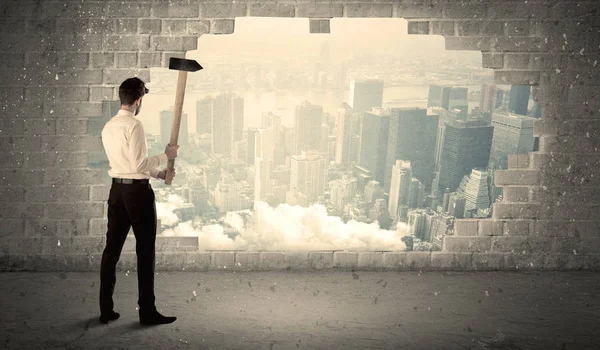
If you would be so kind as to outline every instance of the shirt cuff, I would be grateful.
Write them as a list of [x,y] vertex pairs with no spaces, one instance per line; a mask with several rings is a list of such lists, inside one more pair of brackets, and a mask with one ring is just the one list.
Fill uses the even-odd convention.
[[168,160],[168,158],[166,154],[167,153],[163,153],[159,155],[158,158],[160,162],[159,165],[164,164],[162,163],[167,164]]
[[154,168],[156,169],[151,169],[149,172],[151,177],[156,179],[160,179],[158,177],[158,173],[161,172],[157,169],[159,168]]

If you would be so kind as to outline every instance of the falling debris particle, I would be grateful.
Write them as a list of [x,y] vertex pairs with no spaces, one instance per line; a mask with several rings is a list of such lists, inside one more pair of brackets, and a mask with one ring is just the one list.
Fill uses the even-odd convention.
[[61,246],[61,243],[59,239],[57,245],[57,246]]
[[192,294],[193,294],[194,297],[198,296],[197,295],[195,291],[195,289]]
[[574,255],[577,255],[577,253],[575,249],[573,251]]
[[439,293],[436,291],[435,293],[434,291],[434,295],[437,296]]
[[489,294],[487,290],[485,292],[486,297],[487,296],[489,296]]
[[59,80],[58,74],[55,75],[55,80]]
[[248,285],[251,289],[252,287],[250,280],[249,282],[248,280]]
[[126,271],[126,276],[128,276],[129,272],[129,270]]

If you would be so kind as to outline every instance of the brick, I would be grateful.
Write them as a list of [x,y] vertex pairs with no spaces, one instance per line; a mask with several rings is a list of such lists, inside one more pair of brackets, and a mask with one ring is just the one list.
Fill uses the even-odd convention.
[[103,46],[103,50],[112,51],[120,51],[143,50],[149,50],[150,46],[150,37],[143,35],[110,35],[104,37]]
[[115,18],[122,17],[133,17],[131,18],[149,17],[151,16],[150,3],[128,2],[109,2],[107,5],[107,9],[106,11],[107,15]]
[[508,162],[509,170],[518,169],[525,169],[529,168],[529,165],[530,157],[528,153],[526,154],[508,155]]
[[182,19],[173,20],[171,19],[164,19],[166,20],[162,20],[161,33],[163,35],[169,35],[184,34],[186,31],[186,20]]
[[24,122],[24,127],[23,131],[25,135],[52,135],[56,134],[56,119],[33,119],[27,120],[27,118]]
[[24,220],[20,219],[6,219],[4,220],[0,220],[0,237],[4,238],[8,238],[14,236],[24,237]]
[[58,54],[58,64],[59,68],[87,68],[89,64],[89,53],[66,52],[62,52]]
[[87,28],[87,32],[91,34],[112,34],[116,33],[116,20],[108,18],[90,18]]
[[260,252],[260,265],[261,269],[278,269],[286,267],[285,253],[281,252]]
[[6,186],[25,186],[38,185],[42,183],[43,175],[43,171],[39,170],[19,169],[2,169],[0,172],[0,180],[2,180],[2,184]]
[[220,269],[233,269],[235,262],[235,252],[221,251],[212,251],[211,254],[211,268]]
[[318,269],[329,268],[333,263],[333,251],[313,251],[308,253],[308,261],[311,267]]
[[1,63],[3,67],[10,68],[20,68],[24,67],[25,55],[22,53],[0,53],[0,63]]
[[88,126],[88,119],[64,119],[60,118],[62,119],[57,119],[56,134],[63,134],[72,135],[83,134],[87,134]]
[[3,167],[9,169],[22,168],[24,163],[24,156],[22,153],[8,152],[2,152],[4,153],[0,153],[0,158],[2,159],[2,163]]
[[245,270],[255,270],[260,269],[261,264],[260,256],[261,252],[236,252],[235,257],[235,268]]
[[495,173],[495,185],[499,186],[510,185],[540,185],[540,170],[497,170]]
[[456,35],[461,36],[482,36],[483,21],[456,21]]
[[504,236],[500,237],[492,237],[492,250],[495,252],[535,253],[533,252],[539,253],[550,249],[552,245],[552,241],[545,237],[523,236]]
[[197,35],[206,34],[210,33],[210,21],[208,20],[187,20],[186,23],[186,29],[184,33],[186,35]]
[[98,102],[110,100],[113,100],[117,91],[118,88],[98,86],[94,87],[90,87],[90,101],[93,102]]
[[486,18],[486,8],[484,4],[480,4],[469,2],[463,2],[461,3],[446,3],[441,5],[442,9],[442,18],[455,18],[459,19],[474,18]]
[[372,18],[379,17],[383,18],[388,17],[392,17],[393,8],[391,4],[384,4],[362,3],[349,3],[345,5],[345,9],[346,17],[363,17]]
[[458,236],[477,236],[478,228],[478,220],[470,220],[464,219],[466,220],[456,220],[454,224],[454,234]]
[[415,35],[415,34],[419,35],[420,34],[429,35],[430,33],[430,26],[429,21],[409,21],[408,24],[408,34]]
[[155,52],[147,53],[141,52],[143,53],[139,53],[139,66],[140,68],[144,68],[161,67],[161,58],[162,56],[160,52]]
[[410,251],[406,253],[406,267],[413,269],[428,269],[431,265],[431,252],[421,251]]
[[357,267],[373,269],[374,268],[383,268],[383,252],[359,252],[358,254]]
[[530,22],[528,21],[507,21],[505,27],[505,34],[508,36],[525,36],[530,35]]
[[79,202],[81,203],[49,203],[45,204],[45,208],[48,218],[55,219],[82,219],[96,217],[103,217],[103,205],[99,203]]
[[490,45],[490,37],[445,37],[445,50],[472,50],[489,51],[491,46]]
[[504,186],[503,189],[503,196],[505,202],[529,202],[529,197],[530,191],[529,187],[511,186]]
[[47,169],[44,174],[43,183],[48,185],[55,184],[80,185],[97,184],[102,182],[105,170],[87,169]]
[[140,19],[138,23],[138,30],[140,34],[159,34],[161,31],[161,27],[162,21],[159,19]]
[[399,4],[396,13],[397,17],[402,18],[442,18],[442,6],[437,6],[431,3],[414,3],[412,4]]
[[499,253],[474,253],[471,258],[472,266],[473,270],[504,270],[505,266],[505,254]]
[[[54,48],[59,51],[101,51],[103,48],[103,34],[74,34],[64,33],[57,37],[54,41]],[[40,50],[40,48],[51,44],[43,44],[46,42],[40,42],[41,46],[39,46],[35,49]]]
[[43,204],[39,203],[34,203],[14,202],[10,203],[4,202],[0,202],[0,220],[29,219],[37,219],[43,217]]
[[28,152],[25,157],[25,166],[28,168],[43,168],[62,167],[67,168],[82,167],[86,167],[88,163],[87,152]]
[[215,19],[210,21],[210,34],[233,34],[235,29],[235,20],[233,19]]
[[94,68],[101,68],[114,67],[115,65],[115,54],[113,53],[91,53],[91,67]]
[[466,270],[471,269],[472,264],[471,259],[472,253],[450,253],[446,252],[432,251],[431,254],[431,268],[435,269],[450,270]]
[[31,219],[25,221],[25,225],[24,234],[29,237],[42,236],[49,236],[53,237],[57,235],[57,221],[55,220],[42,219],[36,220]]
[[384,252],[383,255],[383,261],[384,267],[389,268],[401,268],[406,266],[407,258],[407,252]]
[[137,67],[138,60],[137,55],[137,53],[122,52],[120,53],[116,53],[115,57],[116,61],[116,67],[119,68],[128,68]]
[[160,18],[172,17],[187,18],[199,18],[199,7],[197,3],[193,3],[179,2],[173,1],[166,3],[152,3],[152,8],[151,12],[153,17]]
[[545,52],[549,51],[553,49],[553,45],[547,42],[539,37],[517,37],[513,36],[511,37],[502,37],[496,38],[491,46],[495,51],[506,52]]
[[82,236],[88,234],[88,224],[89,220],[87,219],[76,219],[56,220],[56,232],[57,236],[62,237]]
[[122,18],[120,18],[115,20],[115,33],[120,34],[137,34],[138,30],[138,19]]
[[0,136],[0,152],[16,152],[41,151],[41,136],[14,136],[16,137],[8,136]]
[[526,53],[520,53],[516,54],[512,53],[505,53],[503,61],[504,61],[504,67],[502,68],[509,69],[529,69],[530,55]]
[[104,75],[103,80],[105,84],[121,84],[125,77],[137,77],[147,83],[150,82],[150,71],[147,69],[104,69]]
[[487,252],[491,250],[491,237],[465,237],[447,236],[443,237],[442,251],[447,252]]
[[269,2],[263,3],[249,3],[248,16],[267,17],[295,17],[295,6],[292,4],[284,4]]
[[60,18],[56,19],[56,31],[59,33],[79,33],[87,31],[88,24],[89,22],[87,18],[65,17],[67,18]]
[[90,200],[95,201],[107,201],[109,196],[110,190],[111,187],[106,185],[93,185],[95,186],[91,186],[91,191]]
[[185,268],[189,270],[196,271],[205,271],[211,268],[211,253],[207,252],[185,252]]
[[309,19],[309,32],[312,33],[330,33],[330,20],[328,19]]
[[89,221],[89,234],[92,235],[106,235],[108,228],[108,220],[105,218],[91,218]]
[[35,102],[25,102],[21,103],[10,104],[3,106],[3,118],[28,119],[40,118],[42,115],[42,104]]
[[2,246],[2,250],[6,250],[6,254],[17,255],[30,255],[41,254],[43,238],[39,237],[32,238],[31,236],[27,238],[12,238],[8,241]]
[[88,150],[88,151],[103,150],[101,137],[95,136],[63,135],[58,136],[43,136],[42,145],[42,151],[79,151]]
[[533,204],[529,203],[525,204],[517,203],[495,203],[493,210],[493,219],[537,219],[544,218],[544,213],[541,213],[541,208],[539,204]]
[[102,115],[102,103],[73,101],[69,103],[65,102],[50,102],[44,104],[42,112],[44,117],[51,118],[76,117],[97,117]]
[[[57,85],[79,85],[98,84],[102,83],[102,70],[92,70],[70,69],[70,70],[58,72],[57,74],[52,74],[49,78],[49,83]],[[60,77],[56,80],[56,76]]]
[[355,252],[337,251],[333,253],[333,266],[336,267],[348,268],[349,267],[356,267],[358,263],[358,253]]
[[57,102],[72,101],[89,101],[89,89],[86,87],[72,87],[62,86],[57,88]]
[[195,50],[197,46],[197,42],[198,38],[194,36],[180,36],[176,37],[164,36],[152,36],[150,46],[154,51],[174,51],[191,50]]
[[504,229],[505,221],[499,220],[487,219],[483,219],[479,221],[479,225],[478,236],[500,236],[504,235]]
[[181,58],[185,58],[185,52],[183,51],[179,52],[164,52],[162,55],[161,66],[163,67],[167,67],[169,66],[169,62],[171,57]]
[[531,4],[520,1],[503,1],[505,2],[494,4],[496,3],[490,3],[487,7],[487,17],[491,19],[502,19],[511,20],[517,18],[545,18],[548,14],[549,6],[544,4],[537,4],[533,3]]
[[15,202],[24,201],[25,197],[24,192],[25,194],[25,190],[24,187],[9,187],[3,186],[1,187],[0,188],[0,202]]
[[[107,242],[105,237],[87,237],[83,236],[81,237],[63,237],[59,238],[53,237],[43,237],[42,254],[55,254],[59,255],[77,253],[81,254],[92,253],[102,253]],[[60,246],[58,243],[60,240]]]
[[441,35],[446,37],[448,36],[452,36],[456,35],[454,21],[431,21],[430,24],[430,28],[431,34],[437,35]]
[[525,85],[531,85],[538,84],[540,80],[540,71],[511,70],[507,70],[505,71],[494,71],[494,79],[497,84],[502,84]]
[[[246,16],[247,8],[245,4],[239,3],[221,3],[215,4],[208,3],[206,4],[200,4],[200,17],[208,19],[219,18],[227,18],[244,17]],[[305,17],[300,15],[297,17]]]
[[59,201],[63,202],[78,201],[87,201],[89,198],[89,194],[90,190],[88,186],[51,186],[45,186],[27,187],[25,197],[27,202],[52,202]]
[[504,36],[504,32],[505,28],[504,25],[505,21],[495,21],[487,19],[483,22],[482,31],[482,36],[486,36],[499,37]]
[[298,4],[296,11],[296,17],[305,18],[326,18],[343,17],[343,5],[334,3],[312,3],[310,4]]

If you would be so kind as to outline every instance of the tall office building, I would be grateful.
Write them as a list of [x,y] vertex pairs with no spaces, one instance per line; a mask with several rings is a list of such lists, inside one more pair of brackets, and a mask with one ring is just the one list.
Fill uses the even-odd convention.
[[531,86],[527,85],[512,85],[511,87],[509,104],[508,108],[509,112],[523,115],[527,115],[530,92]]
[[488,186],[488,175],[487,171],[479,169],[473,169],[470,175],[465,176],[459,187],[459,192],[464,194],[466,200],[465,205],[465,211],[475,209],[486,209],[490,208],[490,202]]
[[427,110],[419,108],[394,108],[391,112],[384,182],[384,189],[388,192],[390,191],[392,168],[398,159],[410,161],[413,175],[415,177],[428,186],[432,184],[433,177],[435,169],[435,152],[438,124],[438,115],[427,115]]
[[211,133],[212,125],[211,127],[212,113],[212,105],[213,101],[212,97],[208,96],[196,101],[196,130],[198,134],[202,134]]
[[468,88],[446,86],[434,85],[430,85],[427,108],[438,107],[448,110],[459,109],[464,113],[468,113]]
[[482,112],[492,112],[495,108],[496,105],[497,91],[496,85],[492,83],[482,83],[480,103],[479,107]]
[[[174,112],[172,108],[168,110],[162,110],[160,113],[160,129],[161,143],[164,145],[170,143],[170,138],[173,120]],[[189,144],[188,127],[188,118],[187,113],[182,113],[180,123],[180,128],[178,138],[178,145],[185,146]]]
[[535,118],[529,117],[523,115],[515,114],[494,113],[492,116],[493,136],[490,157],[490,161],[504,169],[508,169],[508,155],[525,154],[534,150],[534,140],[533,129]]
[[382,107],[384,83],[383,80],[376,80],[372,79],[362,80],[351,79],[350,83],[349,100],[350,107],[357,113],[362,113],[370,110],[374,107]]
[[422,237],[422,233],[424,230],[425,225],[424,212],[421,210],[416,210],[408,213],[407,221],[408,227],[408,233],[413,236],[420,238]]
[[243,139],[243,98],[237,97],[233,94],[229,93],[225,93],[217,96],[213,101],[213,110],[211,122],[211,151],[214,153],[228,156],[233,155],[234,143]]
[[320,129],[319,148],[318,150],[323,154],[324,154],[329,161],[330,157],[330,140],[329,135],[330,137],[329,125],[325,122],[323,122]]
[[279,128],[281,125],[281,117],[269,111],[262,114],[262,128]]
[[231,174],[227,173],[223,173],[214,191],[215,205],[219,210],[221,212],[235,211],[247,209],[250,207],[251,200],[244,193],[243,185],[235,180]]
[[382,198],[384,198],[384,192],[383,190],[377,181],[370,181],[365,185],[364,190],[364,196],[366,203],[370,204],[374,203],[377,199]]
[[385,199],[377,199],[374,204],[368,215],[369,219],[374,221],[377,220],[381,229],[389,229],[392,220],[388,211]]
[[464,176],[470,174],[472,169],[477,168],[487,168],[489,160],[494,127],[482,121],[458,121],[453,123],[446,123],[445,128],[445,133],[440,164],[440,168],[438,188],[441,190],[448,188],[452,191],[456,190]]
[[412,177],[411,166],[411,162],[400,160],[396,160],[395,164],[392,169],[391,184],[389,194],[388,210],[392,218],[397,218],[398,205],[407,205]]
[[422,208],[425,201],[425,187],[417,178],[412,178],[410,183],[409,196],[407,200],[407,204],[410,209],[417,208]]
[[271,191],[271,172],[273,167],[274,135],[274,131],[271,127],[267,129],[258,129],[258,131],[255,135],[255,148],[256,152],[255,161],[255,173],[256,171],[254,190],[255,195],[254,200],[257,201],[266,201],[267,196]]
[[290,188],[296,188],[305,195],[308,197],[309,202],[314,202],[319,196],[323,195],[328,175],[328,161],[324,156],[313,150],[309,151],[302,151],[301,155],[292,156],[291,160],[290,181]]
[[390,123],[391,113],[389,109],[376,108],[364,113],[361,140],[361,144],[359,164],[361,168],[366,169],[374,179],[381,184],[384,184],[386,162],[388,145],[389,127]]
[[348,175],[343,175],[342,179],[335,180],[330,182],[330,187],[331,201],[338,209],[342,209],[355,197],[357,190],[357,183],[356,179]]
[[258,128],[249,128],[247,131],[246,141],[247,145],[246,155],[247,157],[246,161],[248,165],[254,165],[256,154],[256,145],[255,147],[256,140],[256,136],[255,136],[258,132]]
[[465,209],[466,205],[466,198],[463,193],[456,192],[452,192],[449,198],[448,210],[448,214],[458,219],[464,218]]
[[351,161],[351,156],[352,152],[351,149],[353,118],[353,113],[351,107],[344,102],[338,110],[336,125],[337,129],[336,140],[336,150],[335,148],[336,163],[344,165],[349,165]]
[[294,155],[299,155],[302,151],[319,150],[321,145],[321,127],[323,123],[323,106],[313,105],[308,101],[304,101],[301,105],[296,107],[295,114],[295,124],[294,147]]

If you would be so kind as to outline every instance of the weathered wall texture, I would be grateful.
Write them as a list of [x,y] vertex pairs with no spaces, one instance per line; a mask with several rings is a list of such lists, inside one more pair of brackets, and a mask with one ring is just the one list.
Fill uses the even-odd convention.
[[[102,151],[100,135],[88,132],[110,113],[107,101],[118,99],[117,88],[124,77],[136,75],[149,82],[151,67],[165,67],[171,55],[182,57],[187,50],[194,50],[201,34],[229,34],[234,31],[235,17],[254,16],[327,18],[332,17],[396,17],[409,19],[409,33],[443,35],[449,50],[481,50],[484,67],[493,68],[498,84],[534,84],[543,102],[543,116],[535,128],[541,135],[540,152],[511,157],[509,170],[498,173],[496,183],[505,187],[505,202],[495,204],[493,220],[464,220],[456,224],[455,235],[445,237],[442,252],[349,253],[345,252],[317,252],[298,254],[279,252],[197,252],[163,246],[157,248],[157,269],[353,267],[480,269],[598,269],[600,265],[600,151],[599,91],[600,31],[599,1],[553,0],[503,1],[496,0],[308,1],[100,1],[53,1],[3,0],[0,6],[0,162],[0,269],[98,269],[104,243],[107,191],[105,171],[88,167],[89,157]],[[135,268],[135,254],[131,247],[124,249],[120,268]]]

